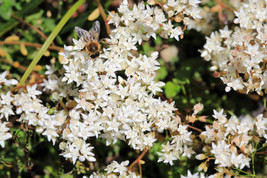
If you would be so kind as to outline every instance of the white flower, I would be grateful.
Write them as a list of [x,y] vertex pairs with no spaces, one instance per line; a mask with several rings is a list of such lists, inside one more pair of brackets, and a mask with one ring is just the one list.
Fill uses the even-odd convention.
[[[6,79],[6,75],[8,74],[8,71],[6,71],[0,74],[0,84],[3,83],[7,86],[14,85],[15,85],[19,82],[18,81],[14,79],[9,79],[11,80]],[[1,84],[0,87],[1,89]]]
[[127,170],[127,166],[126,168],[127,165],[128,167],[129,161],[124,161],[119,164],[118,162],[114,161],[109,165],[108,165],[106,169],[105,169],[107,172],[109,174],[113,172],[114,173],[120,173],[118,174],[122,176]]
[[8,132],[9,130],[9,128],[5,126],[9,123],[7,122],[1,122],[0,120],[0,144],[2,147],[3,149],[5,146],[5,145],[4,141],[9,139],[13,136]]
[[80,39],[78,40],[73,39],[73,42],[75,45],[73,49],[76,50],[80,50],[84,49],[85,45],[85,43],[81,40]]
[[152,135],[152,132],[151,134],[147,134],[143,137],[144,141],[143,144],[147,146],[152,147],[154,142],[158,139],[154,139],[156,138]]
[[247,115],[246,116],[240,117],[241,123],[240,121],[240,125],[237,126],[238,132],[239,134],[244,133],[246,134],[247,133],[252,130],[253,130],[255,122],[251,116]]
[[14,98],[10,96],[11,92],[9,90],[5,95],[2,93],[1,92],[1,97],[0,104],[10,105],[11,103],[14,99]]
[[8,80],[6,80],[6,76],[8,71],[3,71],[5,72],[1,73],[0,78],[0,83],[4,83]]
[[36,95],[40,95],[42,92],[38,90],[36,90],[37,86],[37,84],[32,85],[34,86],[27,86],[27,88],[28,96],[33,97],[31,98],[36,99]]
[[[236,26],[233,31],[229,30],[227,26],[219,32],[213,32],[209,38],[208,38],[201,55],[207,61],[211,60],[212,65],[216,67],[218,71],[223,71],[223,75],[219,78],[227,85],[224,91],[228,92],[232,89],[237,90],[246,91],[247,93],[255,91],[259,94],[266,89],[266,80],[264,80],[264,75],[265,71],[263,64],[266,57],[266,44],[263,45],[262,39],[266,38],[263,34],[266,30],[266,26],[263,19],[266,12],[264,8],[267,4],[266,0],[253,1],[255,0],[251,0],[244,3],[240,4],[235,14],[237,16],[235,20]],[[263,38],[258,38],[260,36]]]
[[215,133],[214,128],[211,127],[210,129],[210,127],[206,125],[205,127],[206,131],[205,131],[200,134],[206,136],[205,142],[208,143],[209,143],[217,138],[215,138]]
[[235,134],[237,131],[237,127],[240,123],[239,119],[237,117],[233,116],[231,116],[231,117],[228,121],[228,122],[223,125],[226,127],[226,135],[230,134],[228,133],[235,135]]
[[187,176],[185,176],[181,175],[181,178],[205,178],[204,174],[202,173],[199,174],[198,172],[194,174],[191,173],[189,169],[187,172]]
[[195,115],[202,110],[203,110],[204,106],[202,103],[197,103],[199,104],[194,105],[193,110],[194,108],[194,113],[191,115]]
[[10,91],[5,94],[1,93],[0,108],[0,118],[1,118],[5,117],[6,119],[7,120],[8,120],[10,115],[14,115],[15,114],[13,110],[13,107],[11,103],[14,99],[11,95],[10,97],[11,92]]
[[163,161],[164,163],[168,163],[172,166],[174,164],[173,161],[178,159],[173,155],[173,152],[169,152],[167,153],[159,153],[157,154],[161,157],[158,159],[158,163],[159,162]]
[[0,110],[0,118],[6,117],[4,118],[7,120],[8,120],[10,115],[14,115],[15,114],[12,108],[14,107],[11,105],[3,105]]
[[245,166],[250,167],[250,164],[249,163],[251,159],[247,157],[242,154],[237,155],[236,153],[232,153],[231,158],[232,165],[233,163],[235,167],[238,168],[243,169]]
[[189,0],[189,4],[193,6],[195,6],[199,4],[200,3],[202,2],[199,0]]
[[174,37],[178,42],[179,40],[179,36],[183,34],[183,32],[181,28],[182,27],[177,27],[171,30],[171,34],[170,37],[173,38]]
[[150,89],[155,96],[156,92],[162,92],[162,89],[159,87],[162,87],[166,84],[164,82],[160,82],[154,83],[156,82],[152,81],[149,87],[148,86],[149,91]]
[[255,126],[256,124],[257,130],[257,131],[261,137],[265,135],[266,135],[267,127],[267,118],[263,117],[263,114],[261,114],[257,116]]
[[215,110],[213,110],[214,114],[213,117],[216,119],[218,119],[218,122],[221,124],[225,124],[227,120],[226,115],[223,114],[224,110],[222,109],[218,112]]
[[221,142],[217,142],[217,145],[213,143],[212,144],[212,148],[211,153],[213,153],[216,159],[215,160],[215,164],[220,164],[221,167],[230,167],[232,163],[231,162],[231,158],[230,160],[231,154],[229,149],[231,145],[225,143],[227,142],[223,141],[219,141]]

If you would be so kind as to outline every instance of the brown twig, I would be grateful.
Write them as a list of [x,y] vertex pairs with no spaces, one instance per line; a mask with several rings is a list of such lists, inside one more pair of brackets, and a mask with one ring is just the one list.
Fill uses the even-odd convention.
[[[31,28],[37,32],[45,39],[49,38],[41,31],[36,27],[22,19],[17,16],[13,14],[11,16],[22,23],[26,24],[27,25]],[[54,42],[52,40],[52,46],[55,46]]]
[[202,130],[188,124],[187,123],[188,128],[190,128],[199,132],[202,132]]
[[[18,166],[19,167],[18,165],[13,165],[15,164],[4,162],[0,157],[0,163],[1,163],[9,168],[12,167]],[[24,166],[20,166],[24,168],[26,167]]]
[[61,135],[67,126],[70,122],[70,117],[67,117],[64,123],[64,127],[60,130],[56,132],[60,135]]
[[156,0],[155,0],[156,4],[158,4],[162,9],[163,11],[164,9],[164,8],[162,4]]
[[229,3],[227,5],[226,2],[224,2],[220,0],[215,0],[215,3],[219,4],[219,5],[228,10],[232,12],[236,11],[237,9]]
[[139,162],[144,156],[149,149],[147,148],[145,148],[141,154],[142,155],[139,155],[137,159],[128,167],[128,171],[132,171],[133,167],[138,163],[139,165]]
[[[70,122],[70,118],[71,119],[69,116],[65,119],[64,124],[64,125],[61,130],[57,131],[58,134],[61,135],[67,126]],[[67,111],[67,115],[69,115],[69,111],[65,104],[63,102],[61,98],[59,101],[59,103],[64,110],[66,113]]]
[[95,1],[97,5],[101,15],[105,23],[107,34],[110,34],[111,29],[110,31],[110,26],[109,26],[107,18],[103,8],[100,2],[100,0],[93,0]]
[[[42,44],[34,43],[19,41],[0,41],[0,45],[19,45],[24,44],[22,45],[29,46],[39,48],[43,47],[42,46]],[[49,46],[48,49],[53,50],[60,51],[64,51],[64,48],[56,46]]]
[[59,102],[62,108],[68,113],[68,109],[62,101],[61,99]]
[[[5,59],[0,59],[0,62],[3,62],[13,66],[16,68],[18,68],[25,71],[27,70],[27,67],[22,66],[17,62],[11,62]],[[35,75],[39,75],[37,73],[33,71],[32,73]]]
[[27,87],[28,85],[32,86],[31,85],[43,83],[43,82],[42,78],[41,80],[35,82],[22,85],[19,85],[15,87],[10,90],[12,92],[18,90],[18,89]]
[[[16,62],[11,62],[5,59],[0,59],[0,62],[3,62],[7,64],[11,65],[16,68],[26,71],[27,69],[27,67],[21,66],[20,63],[15,61]],[[40,75],[34,71],[32,71],[32,74],[38,77],[39,79],[40,77]]]
[[257,152],[254,154],[267,155],[267,151],[262,151],[264,152]]

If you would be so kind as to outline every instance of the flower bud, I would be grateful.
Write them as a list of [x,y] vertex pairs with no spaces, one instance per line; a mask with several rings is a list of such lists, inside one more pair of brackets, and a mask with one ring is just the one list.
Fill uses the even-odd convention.
[[196,159],[199,160],[203,160],[207,158],[207,156],[203,154],[198,154],[197,156],[196,154]]

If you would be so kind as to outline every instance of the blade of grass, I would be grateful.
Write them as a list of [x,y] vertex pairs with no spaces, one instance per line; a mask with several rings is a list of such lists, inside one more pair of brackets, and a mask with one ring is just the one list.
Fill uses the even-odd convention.
[[36,55],[28,68],[22,77],[19,83],[21,85],[23,85],[26,80],[32,71],[33,69],[39,61],[42,56],[49,46],[54,39],[58,34],[59,32],[70,18],[72,15],[79,7],[81,5],[86,1],[84,0],[79,0],[71,7],[61,20],[45,42],[39,51]]

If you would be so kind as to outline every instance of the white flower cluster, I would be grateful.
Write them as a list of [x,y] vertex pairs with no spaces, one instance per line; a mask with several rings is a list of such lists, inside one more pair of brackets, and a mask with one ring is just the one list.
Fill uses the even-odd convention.
[[[48,128],[54,126],[49,124],[51,123],[49,122],[55,122],[53,116],[49,115],[48,112],[49,109],[43,105],[41,100],[36,97],[41,94],[41,91],[40,91],[36,89],[37,85],[36,84],[31,87],[27,86],[27,93],[21,92],[17,94],[11,94],[11,92],[10,91],[5,94],[1,94],[1,99],[0,101],[1,105],[0,109],[1,113],[0,117],[2,120],[3,116],[8,122],[9,116],[14,115],[20,115],[20,117],[17,121],[24,122],[25,122],[30,125],[35,126],[40,126],[47,129],[46,132],[48,131]],[[48,135],[49,142],[52,138],[54,144],[55,142],[55,138],[50,135]],[[52,135],[58,136],[56,133],[56,127]]]
[[[197,19],[201,18],[199,15],[199,9],[197,5],[201,2],[198,0],[190,0],[189,2],[186,0],[179,1],[175,0],[171,0],[165,1],[160,5],[164,8],[157,7],[145,6],[143,2],[139,3],[138,6],[134,5],[133,10],[129,9],[127,0],[124,0],[119,9],[118,8],[119,14],[114,14],[110,13],[112,19],[108,22],[114,24],[118,29],[114,31],[119,36],[123,30],[127,29],[126,33],[130,33],[131,37],[128,41],[134,42],[134,44],[137,40],[140,45],[143,40],[147,40],[151,37],[156,38],[156,32],[158,32],[161,37],[166,38],[170,37],[179,40],[179,36],[183,34],[183,31],[180,26],[174,27],[171,20],[173,17],[176,22],[183,22],[186,26],[190,19]],[[127,28],[118,28],[120,24],[124,24]],[[150,4],[155,4],[155,1],[151,0]],[[127,38],[125,39],[127,42]]]
[[[187,174],[188,175],[184,176],[182,174],[181,178],[205,178],[207,177],[203,174],[205,173],[199,173],[199,172],[192,174],[190,170],[189,171],[188,169]],[[206,178],[214,178],[214,176],[212,175],[208,177]]]
[[129,162],[130,161],[124,161],[119,164],[118,162],[114,161],[110,164],[109,164],[105,170],[107,174],[94,172],[89,178],[103,178],[107,177],[114,178],[125,178],[123,177],[132,178],[138,178],[142,177],[140,175],[136,175],[135,172],[129,171],[128,170],[126,166],[128,166]]
[[[109,41],[111,45],[103,50],[98,58],[93,59],[84,49],[86,43],[80,39],[74,40],[74,46],[65,46],[63,65],[64,69],[57,72],[53,66],[47,66],[46,78],[41,85],[27,86],[25,90],[22,85],[16,94],[9,91],[0,95],[0,145],[4,147],[4,141],[12,137],[7,126],[8,122],[1,122],[4,120],[9,121],[9,117],[13,115],[19,115],[18,121],[36,127],[38,131],[54,144],[58,141],[63,156],[67,159],[71,159],[74,164],[77,160],[84,161],[96,161],[93,151],[94,147],[90,143],[92,138],[105,138],[107,146],[119,140],[126,141],[133,149],[140,150],[152,147],[156,139],[156,134],[168,130],[171,134],[171,140],[162,145],[162,150],[158,153],[160,157],[158,161],[174,165],[173,161],[178,160],[182,156],[191,157],[194,153],[192,135],[188,130],[188,126],[182,124],[179,116],[175,115],[174,102],[170,103],[157,98],[156,93],[161,92],[161,88],[165,83],[155,81],[156,72],[159,68],[158,53],[154,52],[149,56],[133,53],[142,42],[158,34],[164,38],[174,38],[178,41],[183,32],[181,27],[172,25],[172,21],[182,22],[187,26],[190,18],[199,18],[198,0],[163,1],[159,6],[145,6],[143,2],[129,9],[127,0],[124,0],[119,9],[119,14],[111,14],[112,18],[109,22],[117,27],[111,32]],[[263,0],[257,1],[251,1],[247,4],[243,5],[237,15],[235,22],[241,24],[233,32],[226,28],[218,33],[213,33],[208,40],[201,55],[207,60],[212,60],[215,69],[221,70],[221,78],[228,85],[227,92],[232,88],[236,90],[257,91],[258,93],[267,88],[266,53],[267,28],[266,21],[267,10],[261,8],[267,5]],[[207,169],[206,162],[210,160],[209,156],[214,156],[218,169],[233,167],[240,169],[250,166],[250,155],[256,151],[253,145],[255,138],[267,140],[267,119],[260,115],[254,120],[249,115],[239,119],[233,116],[228,120],[221,109],[220,113],[214,110],[214,121],[212,126],[206,126],[206,131],[202,132],[200,136],[208,146],[203,149],[205,154],[200,154],[195,157],[200,160],[208,159],[199,166],[199,171]],[[133,172],[126,170],[130,161],[125,161],[119,164],[115,160],[105,169],[108,175],[95,173],[89,177],[140,177]],[[0,75],[0,89],[4,85],[8,86],[17,84],[16,80],[6,80],[7,71]],[[203,104],[196,104],[194,108],[193,118],[203,109]],[[204,177],[204,174],[192,174],[189,170],[188,177]],[[49,99],[40,94],[51,95]],[[149,5],[157,2],[150,0]],[[251,135],[252,131],[255,135]]]
[[[17,94],[6,93],[1,95],[1,118],[8,120],[9,115],[20,114],[19,121],[37,127],[37,131],[54,143],[61,138],[60,147],[63,151],[62,155],[66,158],[71,158],[74,164],[78,158],[81,161],[95,161],[89,139],[93,137],[106,139],[107,145],[114,143],[119,139],[126,140],[135,149],[142,150],[146,147],[151,147],[156,140],[154,131],[161,132],[168,129],[179,134],[173,137],[171,152],[177,152],[170,160],[170,150],[163,150],[161,161],[170,162],[174,159],[179,159],[179,153],[190,157],[192,152],[190,135],[185,126],[180,125],[180,118],[174,114],[174,103],[169,103],[155,97],[156,92],[160,92],[164,82],[155,82],[156,70],[160,68],[157,59],[159,53],[155,52],[148,56],[142,55],[134,56],[130,50],[137,50],[137,43],[155,36],[157,31],[163,37],[173,37],[178,39],[183,32],[180,27],[174,27],[171,22],[171,16],[183,15],[185,25],[189,18],[198,18],[196,7],[199,2],[198,0],[192,1],[187,5],[187,1],[168,1],[163,6],[163,11],[160,7],[145,6],[143,2],[129,10],[128,2],[124,0],[119,9],[119,14],[113,14],[110,23],[114,23],[116,27],[109,36],[112,44],[108,49],[103,49],[103,53],[97,59],[92,59],[84,49],[85,43],[81,40],[74,40],[74,46],[65,47],[63,64],[65,69],[57,73],[53,66],[47,66],[47,77],[41,85],[44,92],[51,93],[52,100],[60,103],[52,109],[43,105],[49,101],[45,98],[36,97],[42,93],[37,85],[27,86],[27,91],[19,90]],[[7,85],[16,84],[17,82],[5,79],[6,73],[0,75],[1,82]],[[5,139],[0,140],[3,141],[11,136],[7,134]],[[8,131],[5,127],[4,132]]]
[[267,26],[266,22],[267,16],[267,8],[266,10],[267,2],[264,0],[249,0],[249,3],[243,3],[239,11],[235,13],[237,17],[234,21],[240,26],[235,27],[233,31],[226,27],[219,32],[215,32],[208,38],[201,55],[205,60],[209,61],[211,60],[213,66],[210,70],[219,70],[218,76],[220,76],[221,80],[227,85],[226,89],[227,93],[231,88],[248,93],[255,91],[259,94],[261,94],[263,90],[267,90],[267,70],[266,65],[267,55],[266,51],[267,45]]
[[[78,157],[82,161],[86,159],[93,162],[91,151],[92,147],[87,143],[87,139],[91,137],[97,137],[105,138],[107,145],[114,143],[119,139],[126,140],[133,148],[142,150],[146,147],[151,147],[156,140],[153,130],[153,126],[157,126],[157,131],[161,132],[167,129],[171,129],[171,131],[178,131],[180,135],[174,138],[172,149],[176,148],[177,153],[190,156],[193,150],[188,146],[191,144],[190,133],[186,131],[186,126],[179,125],[180,121],[179,117],[174,115],[174,103],[168,103],[154,97],[157,92],[162,92],[161,88],[165,83],[155,81],[156,71],[160,67],[157,61],[158,53],[156,52],[152,53],[150,57],[144,55],[134,56],[130,50],[137,50],[137,44],[152,37],[156,38],[156,32],[167,39],[168,36],[178,38],[183,33],[180,27],[174,27],[165,15],[163,10],[157,7],[145,6],[143,2],[134,6],[131,11],[128,6],[128,1],[124,0],[119,9],[119,14],[113,14],[110,23],[114,23],[116,27],[110,34],[110,41],[111,45],[107,49],[103,49],[103,53],[95,59],[91,59],[89,54],[83,50],[85,43],[81,40],[74,40],[74,46],[67,46],[62,54],[64,58],[63,62],[65,71],[62,81],[72,85],[73,81],[80,90],[76,93],[69,88],[72,92],[66,90],[61,94],[62,87],[58,87],[54,85],[59,78],[51,70],[51,74],[45,82],[44,88],[57,92],[56,96],[64,96],[66,92],[75,99],[67,101],[76,105],[64,117],[68,117],[68,122],[63,130],[63,138],[65,141],[60,144],[60,148],[64,151],[62,155],[67,158],[72,158],[74,163]],[[194,8],[199,1],[191,1],[190,8],[185,11],[177,9],[181,3],[174,1],[170,1],[163,7],[166,7],[165,11],[172,11],[172,15],[175,15],[182,11],[187,15],[196,16]],[[178,159],[180,155],[176,154],[172,159]],[[164,153],[162,160],[166,159],[166,153]]]
[[[6,125],[9,123],[7,122],[2,122],[0,119],[0,144],[2,147],[3,149],[5,146],[5,145],[4,141],[9,139],[13,137],[12,136],[9,132],[9,129]],[[1,108],[1,104],[0,106]]]
[[[8,121],[10,115],[16,115],[20,116],[18,120],[20,122],[27,123],[28,125],[37,126],[37,131],[41,133],[48,138],[48,140],[53,142],[55,145],[56,139],[60,136],[58,133],[64,125],[66,121],[68,116],[67,111],[62,110],[57,111],[55,110],[53,114],[49,114],[49,108],[43,105],[41,100],[36,97],[43,93],[37,89],[37,85],[35,85],[26,87],[27,91],[25,93],[21,88],[17,94],[11,94],[10,91],[5,94],[1,93],[0,108],[0,119],[5,119]],[[63,133],[63,138],[71,140],[71,144],[65,144],[63,141],[59,148],[63,148],[67,147],[71,154],[63,153],[66,158],[72,158],[75,163],[78,157],[82,162],[86,159],[90,161],[95,161],[94,155],[91,151],[92,147],[87,143],[83,140],[77,137],[72,137],[68,134],[72,130],[65,129]],[[48,80],[45,81],[45,89],[55,89],[55,100],[66,95],[72,96],[73,91],[76,91],[76,95],[78,90],[71,90],[69,85],[63,84],[56,75],[52,73],[53,69],[54,68],[50,68]],[[10,138],[12,134],[8,133],[9,128],[5,127],[8,122],[1,122],[1,138],[0,140],[1,146],[4,146],[4,141]],[[4,82],[8,81],[5,78]],[[75,133],[76,129],[71,134]],[[75,123],[72,120],[71,123]],[[58,84],[53,84],[53,82]]]
[[[5,145],[4,141],[9,139],[13,137],[12,136],[9,132],[10,129],[7,126],[8,122],[3,122],[3,118],[4,118],[8,121],[9,117],[10,116],[15,114],[13,110],[11,109],[13,108],[11,104],[11,102],[15,99],[11,96],[11,92],[10,91],[6,93],[7,94],[1,93],[0,98],[0,144],[4,149]],[[17,80],[13,79],[7,79],[7,77],[8,71],[6,71],[0,74],[0,90],[2,87],[2,85],[6,86],[10,86],[15,85],[18,83]]]
[[163,146],[162,153],[158,153],[158,154],[160,157],[158,161],[159,162],[163,161],[164,163],[168,163],[171,165],[173,165],[173,161],[178,160],[179,160],[181,156],[187,157],[189,158],[195,153],[192,148],[193,141],[192,141],[190,137],[191,134],[192,133],[187,131],[187,126],[181,125],[180,124],[178,130],[177,128],[178,134],[172,136],[172,140],[171,143],[169,142],[168,141],[166,145],[161,145]]
[[[265,140],[265,143],[267,143],[267,118],[264,118],[262,114],[258,115],[255,120],[249,116],[241,117],[239,119],[235,116],[231,116],[229,120],[223,113],[223,109],[219,112],[215,111],[213,116],[216,120],[211,127],[206,126],[206,131],[202,132],[201,135],[202,140],[207,144],[211,144],[210,148],[206,147],[202,150],[207,154],[200,154],[196,156],[197,159],[202,160],[210,157],[208,153],[212,153],[215,158],[215,164],[218,164],[218,168],[223,167],[229,168],[234,167],[238,169],[243,169],[245,166],[250,167],[251,155],[256,151],[253,143],[255,143],[255,138]],[[207,171],[206,161],[199,166],[199,171],[202,170]],[[251,135],[252,132],[254,136]]]
[[209,37],[213,30],[214,30],[221,24],[228,24],[232,22],[233,22],[235,16],[233,11],[230,10],[234,8],[238,10],[241,6],[242,3],[246,2],[246,0],[228,0],[226,5],[231,5],[230,7],[224,8],[225,7],[220,4],[216,4],[215,2],[215,6],[211,7],[210,7],[206,4],[209,3],[209,0],[201,0],[200,16],[203,18],[194,20],[195,19],[190,19],[187,29],[194,29],[199,32]]

